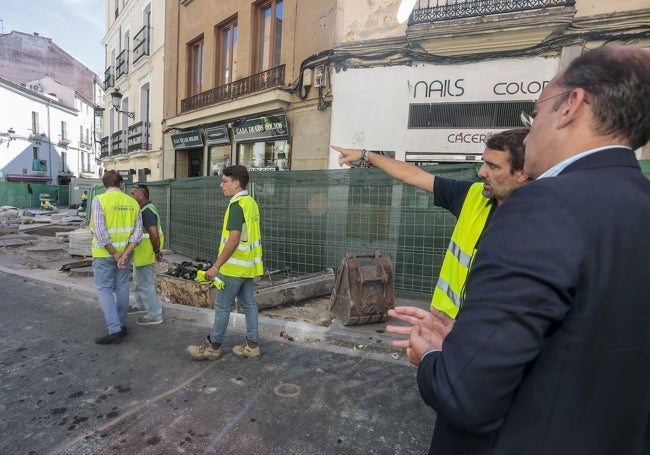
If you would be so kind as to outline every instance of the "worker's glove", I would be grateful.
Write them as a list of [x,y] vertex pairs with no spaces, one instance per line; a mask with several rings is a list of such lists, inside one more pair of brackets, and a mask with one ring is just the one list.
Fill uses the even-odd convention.
[[214,285],[217,289],[222,290],[225,286],[225,282],[220,279],[216,277],[211,281],[206,279],[205,277],[206,271],[202,270],[198,270],[197,273],[195,280],[201,284],[206,284],[210,283]]

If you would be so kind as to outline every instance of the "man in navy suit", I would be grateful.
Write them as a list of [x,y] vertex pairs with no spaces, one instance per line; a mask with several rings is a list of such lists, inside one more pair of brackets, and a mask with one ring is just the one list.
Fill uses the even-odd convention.
[[650,51],[632,47],[601,47],[579,56],[544,88],[532,115],[521,114],[532,129],[526,139],[525,171],[537,180],[513,192],[496,211],[478,251],[467,283],[466,298],[454,325],[443,324],[430,313],[411,307],[398,307],[389,314],[413,325],[390,327],[390,331],[410,336],[394,344],[405,347],[410,361],[418,366],[417,380],[422,399],[438,413],[429,454],[516,454],[573,455],[648,454],[650,397],[650,181],[641,173],[634,151],[650,140]]

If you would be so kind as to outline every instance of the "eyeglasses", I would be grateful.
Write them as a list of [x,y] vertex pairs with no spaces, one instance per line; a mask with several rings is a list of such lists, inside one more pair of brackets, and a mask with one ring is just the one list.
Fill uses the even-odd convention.
[[[520,115],[520,120],[525,127],[530,128],[532,127],[534,119],[536,115],[536,112],[531,115],[521,110]],[[570,93],[574,89],[569,89],[536,102],[535,105],[535,109],[542,103],[547,101]]]

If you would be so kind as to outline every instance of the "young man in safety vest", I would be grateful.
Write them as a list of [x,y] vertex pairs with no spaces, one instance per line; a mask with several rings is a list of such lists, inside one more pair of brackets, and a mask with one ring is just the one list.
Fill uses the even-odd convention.
[[128,314],[147,313],[135,321],[139,325],[157,325],[163,322],[161,307],[156,290],[154,278],[155,272],[155,263],[162,260],[162,250],[164,243],[164,236],[160,223],[160,217],[156,208],[149,198],[149,191],[147,186],[143,184],[136,184],[131,190],[131,196],[139,203],[144,231],[142,240],[134,250],[133,259],[133,265],[135,290],[135,306],[129,306]]
[[98,344],[109,344],[120,343],[127,333],[126,322],[129,300],[130,254],[142,238],[142,221],[138,204],[133,198],[121,191],[123,178],[116,170],[109,170],[102,177],[106,192],[95,197],[92,202],[91,209],[90,229],[93,234],[91,247],[93,272],[100,305],[104,313],[109,333],[94,340]]
[[217,359],[221,357],[221,346],[229,320],[231,306],[236,297],[245,313],[246,327],[246,338],[243,344],[233,348],[233,353],[242,357],[257,360],[261,357],[258,330],[258,310],[254,296],[254,277],[263,274],[262,252],[259,208],[246,189],[249,179],[247,168],[239,164],[224,168],[220,186],[225,196],[231,198],[225,213],[218,256],[213,265],[205,274],[207,280],[219,279],[221,283],[215,302],[215,316],[213,328],[203,344],[188,346],[186,352],[194,359]]
[[371,164],[393,177],[408,184],[434,194],[434,204],[448,210],[458,218],[450,241],[433,295],[431,307],[446,313],[450,318],[456,318],[464,296],[464,285],[482,233],[494,210],[513,191],[526,183],[530,179],[523,170],[524,158],[524,148],[523,141],[528,132],[524,127],[498,133],[488,137],[483,155],[483,163],[478,173],[482,182],[461,181],[448,179],[431,174],[416,166],[365,150],[349,149],[336,146],[331,147],[340,153],[339,164],[347,164],[361,160]]

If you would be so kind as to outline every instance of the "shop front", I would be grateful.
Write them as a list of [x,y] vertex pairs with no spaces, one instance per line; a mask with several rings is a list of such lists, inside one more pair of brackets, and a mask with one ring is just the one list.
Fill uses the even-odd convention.
[[268,115],[235,121],[232,125],[233,138],[236,143],[236,163],[246,166],[252,171],[278,171],[291,170],[291,146],[287,120],[285,114],[270,114]]
[[208,146],[209,166],[209,175],[219,175],[224,168],[231,165],[231,141],[227,124],[214,124],[216,125],[206,126],[204,130],[206,146]]
[[172,135],[171,139],[175,154],[175,178],[196,177],[204,175],[203,170],[203,166],[205,162],[203,137],[198,129]]

